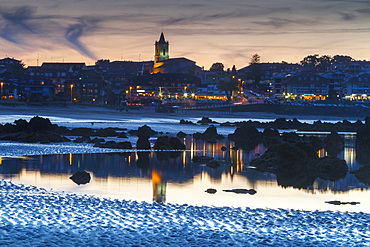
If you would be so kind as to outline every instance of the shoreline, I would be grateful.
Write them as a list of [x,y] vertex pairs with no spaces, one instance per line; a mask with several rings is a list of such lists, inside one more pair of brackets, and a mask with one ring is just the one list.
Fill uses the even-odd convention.
[[184,110],[174,113],[158,113],[153,110],[139,110],[121,111],[121,112],[111,108],[92,106],[82,106],[78,105],[64,107],[46,106],[31,106],[28,105],[24,106],[17,106],[13,107],[5,106],[0,106],[0,117],[3,115],[43,115],[57,117],[63,117],[83,119],[110,120],[110,121],[126,119],[151,118],[156,119],[166,118],[167,119],[173,119],[182,118],[186,119],[207,117],[231,119],[251,119],[272,120],[279,118],[306,120],[336,121],[349,120],[349,121],[364,120],[363,116],[359,118],[351,116],[345,117],[341,116],[305,115],[290,115],[261,112],[236,112],[231,115],[227,114],[224,112],[206,111]]

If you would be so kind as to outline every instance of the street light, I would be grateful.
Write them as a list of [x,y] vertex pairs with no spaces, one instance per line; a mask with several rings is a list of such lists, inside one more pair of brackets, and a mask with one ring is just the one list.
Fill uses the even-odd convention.
[[1,82],[1,100],[3,97],[3,88],[4,82]]
[[131,93],[132,87],[131,85],[129,88],[130,92],[129,90],[130,94],[130,96],[129,99],[130,97],[129,103],[131,106],[131,95],[132,97]]
[[71,93],[71,105],[73,101],[72,90],[74,86],[73,84],[70,85]]

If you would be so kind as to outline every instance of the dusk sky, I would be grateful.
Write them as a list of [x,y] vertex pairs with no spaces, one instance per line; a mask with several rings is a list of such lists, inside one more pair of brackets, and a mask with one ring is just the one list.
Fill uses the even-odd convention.
[[153,60],[154,54],[154,43],[163,31],[170,44],[170,57],[185,57],[208,69],[215,62],[223,62],[227,68],[235,64],[238,69],[247,65],[253,53],[259,53],[263,62],[298,62],[307,55],[317,53],[321,55],[349,55],[356,59],[370,59],[370,0],[230,0],[226,1],[214,0],[197,1],[193,0],[180,1],[170,0],[137,0],[133,1],[115,0],[56,0],[52,1],[40,0],[1,0],[0,11],[0,57],[8,56],[23,60],[28,65],[36,65],[39,53],[39,62],[85,62],[91,65],[98,59],[125,60]]

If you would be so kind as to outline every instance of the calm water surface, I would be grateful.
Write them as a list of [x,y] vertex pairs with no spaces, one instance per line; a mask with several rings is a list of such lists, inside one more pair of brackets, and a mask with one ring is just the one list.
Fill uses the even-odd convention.
[[[186,146],[191,149],[183,152],[158,152],[136,153],[49,155],[12,158],[3,158],[0,163],[0,177],[18,183],[36,186],[57,191],[62,191],[114,198],[151,202],[152,201],[181,204],[262,208],[282,208],[289,209],[322,210],[359,211],[370,213],[370,186],[366,186],[357,180],[355,176],[348,173],[346,178],[334,182],[318,179],[307,189],[299,189],[291,187],[283,187],[279,185],[274,174],[258,172],[248,166],[248,162],[255,158],[256,154],[263,154],[266,149],[263,145],[257,146],[254,150],[248,151],[229,149],[234,145],[223,142],[211,144],[186,138]],[[360,167],[356,160],[353,135],[345,135],[346,144],[345,150],[337,156],[345,159],[350,171]],[[190,162],[195,155],[204,155],[213,157],[222,163],[221,168],[213,169],[203,165],[198,165]],[[69,177],[78,170],[87,170],[92,176],[91,182],[86,185],[76,185]],[[236,188],[254,189],[258,192],[254,195],[223,192],[223,190]],[[360,205],[345,205],[337,206],[324,203],[329,200],[352,201],[360,202]],[[208,194],[203,191],[209,188],[217,188],[217,194]],[[326,155],[325,150],[321,150],[317,153],[322,157]],[[224,152],[220,151],[222,146],[227,146],[228,150]]]

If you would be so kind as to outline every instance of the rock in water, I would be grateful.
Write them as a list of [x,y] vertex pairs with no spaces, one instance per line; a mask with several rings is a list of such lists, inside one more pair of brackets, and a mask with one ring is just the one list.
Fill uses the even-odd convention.
[[214,194],[218,191],[217,190],[213,188],[208,188],[205,192],[210,194]]
[[333,131],[324,139],[325,148],[329,155],[331,156],[335,156],[342,151],[343,151],[344,147],[344,140],[337,132]]
[[70,177],[70,179],[74,182],[79,185],[82,184],[86,184],[90,182],[91,178],[90,174],[85,171],[79,171],[77,172]]
[[253,195],[257,193],[257,191],[253,189],[233,189],[229,190],[222,190],[225,192],[232,192],[238,194],[249,194]]

